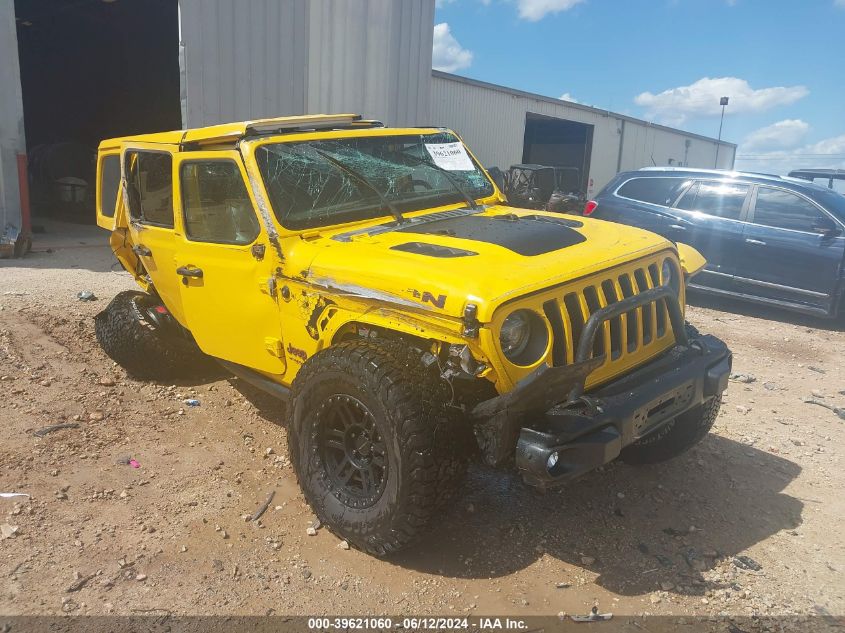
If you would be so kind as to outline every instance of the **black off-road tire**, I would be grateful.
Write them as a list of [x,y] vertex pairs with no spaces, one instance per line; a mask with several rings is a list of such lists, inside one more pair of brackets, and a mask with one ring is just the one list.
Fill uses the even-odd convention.
[[133,376],[143,380],[168,380],[195,375],[200,368],[208,367],[208,357],[203,354],[192,340],[175,336],[164,336],[158,330],[155,324],[145,313],[147,308],[157,303],[156,299],[147,293],[136,291],[124,291],[115,296],[108,306],[95,317],[95,331],[97,340],[106,354]]
[[[462,420],[448,413],[449,393],[436,371],[425,369],[419,353],[402,341],[381,340],[377,341],[354,340],[342,342],[315,355],[301,368],[292,386],[292,413],[289,428],[290,458],[305,498],[324,525],[354,546],[375,556],[388,556],[407,546],[430,527],[439,511],[454,494],[465,473],[471,433]],[[365,499],[353,495],[347,485],[337,481],[343,458],[351,465],[358,454],[349,457],[348,440],[350,432],[355,439],[354,424],[339,430],[336,420],[347,415],[359,416],[375,429],[367,432],[367,438],[377,437],[378,444],[369,457],[387,465],[369,469],[368,480],[383,482]],[[367,488],[360,474],[361,489]]]
[[632,465],[641,465],[659,463],[679,456],[701,441],[710,431],[720,410],[721,402],[721,394],[678,416],[657,430],[623,449],[620,455],[621,460]]

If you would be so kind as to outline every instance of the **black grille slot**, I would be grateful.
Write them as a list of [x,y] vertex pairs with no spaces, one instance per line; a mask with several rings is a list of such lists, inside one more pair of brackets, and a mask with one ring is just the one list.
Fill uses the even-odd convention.
[[[628,352],[634,352],[637,348],[637,334],[639,326],[639,310],[634,309],[626,313],[627,343],[627,348]],[[624,298],[628,298],[636,294],[633,288],[629,275],[624,274],[619,277],[619,284]]]
[[564,325],[558,302],[554,300],[544,302],[543,307],[544,312],[551,325],[553,338],[552,345],[552,362],[553,366],[561,366],[567,363],[566,344]]
[[[609,320],[611,348],[611,359],[616,359],[620,357],[622,353],[622,330],[621,317],[614,317]],[[602,282],[601,286],[605,299],[607,305],[611,305],[617,302],[618,299],[615,287],[611,280],[606,280]]]
[[[643,346],[652,342],[654,329],[653,318],[653,314],[650,306],[645,306],[642,308],[643,330]],[[650,287],[646,279],[645,273],[643,269],[637,269],[635,272],[635,280],[638,288],[638,292],[643,292],[649,289]]]
[[570,293],[564,296],[564,302],[570,321],[572,341],[575,347],[574,351],[577,355],[577,346],[580,340],[583,330],[585,322],[582,313],[578,296],[574,293]]
[[[665,301],[661,300],[656,303],[656,322],[656,335],[658,339],[666,333],[666,310]],[[658,268],[656,264],[651,264],[648,269],[651,278],[653,282],[654,287],[658,287],[660,284],[658,273]]]
[[[598,311],[601,307],[596,289],[592,286],[589,286],[584,289],[584,295],[587,305],[589,314],[591,315]],[[604,338],[603,334],[604,326],[603,323],[600,329],[596,332],[593,345],[593,356],[598,357],[605,354],[604,345]]]

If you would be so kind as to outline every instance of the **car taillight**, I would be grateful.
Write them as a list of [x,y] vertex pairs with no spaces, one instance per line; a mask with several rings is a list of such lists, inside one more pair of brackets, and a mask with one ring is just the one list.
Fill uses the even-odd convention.
[[598,203],[593,200],[589,200],[586,204],[583,211],[583,216],[588,216],[592,214],[598,207]]

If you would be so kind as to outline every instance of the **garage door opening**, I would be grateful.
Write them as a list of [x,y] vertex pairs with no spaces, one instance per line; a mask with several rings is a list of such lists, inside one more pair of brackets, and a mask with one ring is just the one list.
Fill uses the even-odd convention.
[[565,168],[560,170],[561,186],[562,191],[585,193],[588,185],[593,129],[592,125],[530,113],[527,113],[526,119],[523,154],[523,163],[546,165]]
[[181,128],[178,0],[15,0],[15,8],[29,174],[32,216],[94,223],[95,169],[96,147],[103,138]]

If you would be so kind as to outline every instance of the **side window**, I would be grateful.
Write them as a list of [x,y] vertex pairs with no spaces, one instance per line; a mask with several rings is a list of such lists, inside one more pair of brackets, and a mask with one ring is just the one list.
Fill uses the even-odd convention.
[[649,178],[634,178],[626,182],[617,192],[619,196],[643,202],[670,207],[681,191],[686,181],[681,178],[667,178],[651,177]]
[[709,182],[697,182],[687,190],[676,206],[681,209],[699,212],[715,216],[731,219],[739,219],[741,214],[744,203],[749,190],[749,186],[740,184]]
[[180,180],[186,236],[191,240],[209,242],[247,245],[254,241],[261,231],[240,170],[234,162],[226,160],[187,162],[181,166]]
[[173,197],[172,174],[172,157],[168,153],[140,151],[128,151],[125,156],[130,217],[143,223],[170,228],[174,227],[172,203]]
[[106,217],[113,217],[115,213],[117,197],[120,181],[120,162],[119,155],[115,154],[104,157],[101,162],[100,185],[100,193],[101,203],[100,213]]
[[758,187],[753,223],[762,225],[799,231],[823,233],[830,229],[835,227],[834,223],[813,204],[802,197],[787,191],[765,187]]

